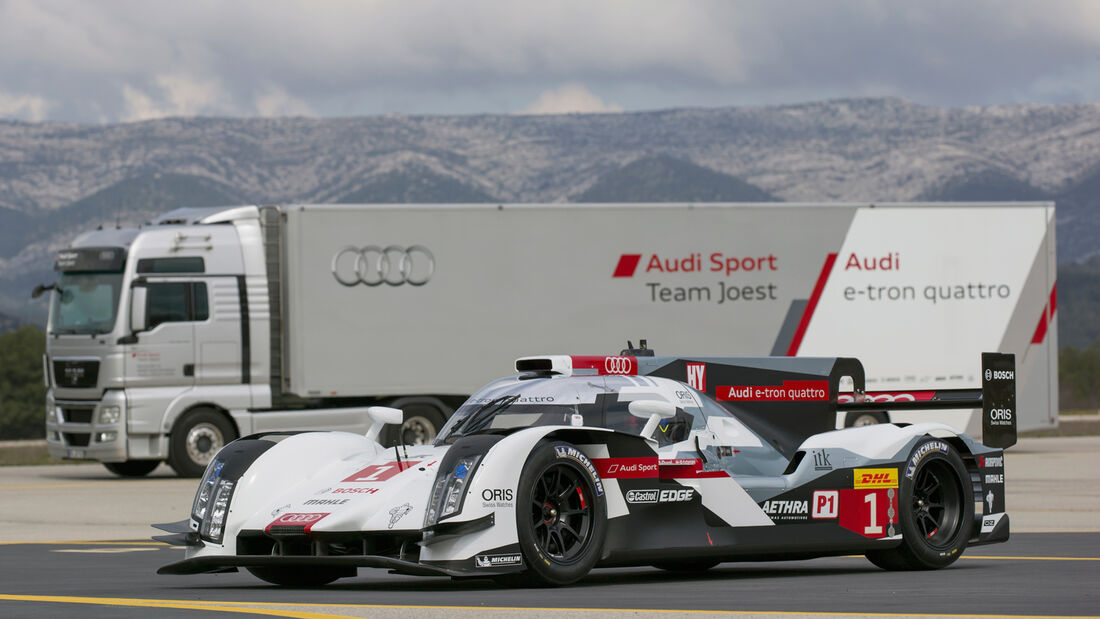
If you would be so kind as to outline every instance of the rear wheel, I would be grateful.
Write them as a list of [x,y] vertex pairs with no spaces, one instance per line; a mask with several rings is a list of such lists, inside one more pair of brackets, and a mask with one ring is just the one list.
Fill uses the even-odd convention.
[[219,412],[206,408],[199,408],[186,413],[176,424],[170,438],[168,464],[182,477],[198,477],[202,475],[207,465],[222,447],[236,438],[236,434],[229,420]]
[[328,584],[340,578],[354,575],[354,569],[351,574],[346,568],[316,567],[311,568],[295,567],[249,567],[248,571],[261,580],[277,585],[295,587],[314,587]]
[[599,560],[606,534],[606,506],[604,497],[596,492],[597,484],[594,467],[585,455],[568,443],[544,441],[535,448],[523,469],[518,487],[516,512],[519,543],[528,570],[523,574],[529,583],[545,585],[565,585],[583,578]]
[[911,570],[936,569],[948,566],[961,556],[967,545],[973,525],[974,507],[972,490],[967,472],[961,458],[950,444],[942,440],[930,438],[920,442],[914,447],[902,478],[899,500],[899,520],[903,539],[900,545],[892,549],[868,552],[866,556],[874,564],[887,570]]
[[141,477],[145,476],[157,468],[160,463],[160,460],[130,460],[123,462],[103,463],[107,470],[121,477]]

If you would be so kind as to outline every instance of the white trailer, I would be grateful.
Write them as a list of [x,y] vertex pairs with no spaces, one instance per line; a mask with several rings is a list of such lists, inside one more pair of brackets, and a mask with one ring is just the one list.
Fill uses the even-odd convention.
[[[259,431],[317,428],[359,429],[368,423],[359,406],[382,404],[406,410],[400,437],[409,442],[427,442],[462,398],[525,354],[617,351],[629,337],[646,337],[659,354],[853,356],[864,361],[870,398],[883,402],[883,411],[838,418],[838,424],[914,420],[889,413],[889,401],[921,398],[925,391],[978,385],[980,352],[995,350],[1017,354],[1020,431],[1057,425],[1054,211],[1053,203],[942,204],[299,205],[176,210],[141,228],[88,232],[59,254],[47,338],[47,441],[54,457],[99,460],[121,475],[142,475],[165,458],[180,474],[197,475],[216,450],[231,438]],[[979,416],[969,412],[911,413],[942,420],[970,433],[980,433]]]

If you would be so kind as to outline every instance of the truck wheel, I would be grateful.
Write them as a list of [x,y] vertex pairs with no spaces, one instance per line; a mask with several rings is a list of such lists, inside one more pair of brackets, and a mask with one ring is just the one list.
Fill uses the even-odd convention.
[[180,477],[198,477],[202,475],[207,465],[224,445],[236,438],[236,434],[231,424],[225,416],[211,409],[202,408],[189,411],[177,422],[170,439],[168,463]]
[[444,414],[434,405],[427,403],[411,403],[404,406],[397,406],[404,411],[404,421],[401,426],[387,426],[384,432],[382,444],[387,447],[397,444],[412,445],[424,445],[431,444],[445,423]]
[[[898,505],[902,542],[896,548],[866,553],[867,558],[876,565],[888,570],[921,570],[942,568],[951,564],[961,556],[967,545],[973,525],[974,510],[973,493],[969,477],[961,458],[950,444],[940,439],[927,438],[917,443],[912,452],[902,475]],[[908,472],[911,468],[913,472],[911,479]]]
[[856,412],[846,414],[845,427],[859,427],[880,424],[889,422],[886,412]]
[[593,464],[578,450],[568,443],[543,441],[533,450],[521,473],[516,500],[516,513],[519,543],[527,570],[522,577],[534,584],[555,586],[569,584],[582,578],[591,570],[600,557],[607,531],[606,503]]
[[326,585],[340,578],[355,575],[355,569],[349,570],[345,568],[321,567],[251,567],[246,569],[256,577],[273,584],[291,587],[313,587]]
[[160,460],[131,460],[122,462],[103,463],[107,470],[121,477],[142,477],[153,471],[160,464]]

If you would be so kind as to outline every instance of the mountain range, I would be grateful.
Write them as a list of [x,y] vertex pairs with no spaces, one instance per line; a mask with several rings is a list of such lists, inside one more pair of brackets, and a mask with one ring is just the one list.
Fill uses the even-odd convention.
[[136,223],[177,206],[299,202],[357,203],[693,201],[901,201],[1056,200],[1059,260],[1063,264],[1080,263],[1100,252],[1100,104],[937,108],[890,97],[753,108],[687,109],[612,114],[432,116],[386,116],[324,119],[296,118],[263,119],[179,118],[109,125],[0,121],[0,310],[25,322],[43,322],[44,305],[26,301],[33,284],[51,280],[51,255],[81,231],[101,224]]

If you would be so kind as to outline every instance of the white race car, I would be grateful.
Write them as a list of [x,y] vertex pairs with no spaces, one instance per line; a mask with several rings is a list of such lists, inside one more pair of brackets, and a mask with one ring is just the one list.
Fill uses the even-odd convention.
[[[598,566],[652,565],[671,570],[703,570],[724,561],[803,558],[860,553],[887,570],[947,567],[970,545],[1006,541],[1010,530],[1004,508],[1003,450],[1015,441],[1015,426],[988,431],[1000,445],[988,447],[941,424],[881,425],[831,431],[838,409],[857,410],[863,397],[863,369],[857,360],[840,358],[700,358],[648,356],[641,350],[618,356],[553,356],[518,359],[518,375],[490,382],[458,409],[432,445],[383,447],[376,439],[383,424],[402,421],[398,409],[368,408],[373,425],[367,436],[338,432],[277,433],[248,436],[226,446],[210,464],[198,488],[189,520],[159,527],[175,534],[156,538],[187,546],[185,559],[159,569],[162,574],[222,572],[244,567],[261,579],[281,585],[313,586],[356,575],[358,567],[380,567],[414,575],[478,576],[555,585],[573,583]],[[1013,373],[990,370],[980,391],[927,393],[909,408],[984,407],[988,423],[1014,404]],[[842,379],[853,388],[848,404],[837,404]],[[1010,355],[992,355],[986,363],[1012,364]]]

